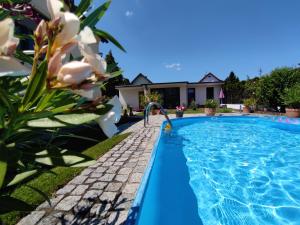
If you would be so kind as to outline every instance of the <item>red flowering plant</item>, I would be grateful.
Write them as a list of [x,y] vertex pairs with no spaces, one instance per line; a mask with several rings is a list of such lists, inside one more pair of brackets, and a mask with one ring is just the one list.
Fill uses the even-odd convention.
[[181,106],[176,106],[176,112],[181,112],[185,111],[186,108],[185,107],[180,105]]

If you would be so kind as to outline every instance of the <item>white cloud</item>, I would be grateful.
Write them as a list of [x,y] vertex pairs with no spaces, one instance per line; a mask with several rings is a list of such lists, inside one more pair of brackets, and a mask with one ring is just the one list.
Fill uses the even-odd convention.
[[126,10],[128,11],[125,12],[125,16],[129,17],[133,16],[133,11]]
[[181,64],[179,63],[174,63],[170,64],[165,64],[165,68],[169,69],[173,69],[179,71],[182,69],[181,66]]

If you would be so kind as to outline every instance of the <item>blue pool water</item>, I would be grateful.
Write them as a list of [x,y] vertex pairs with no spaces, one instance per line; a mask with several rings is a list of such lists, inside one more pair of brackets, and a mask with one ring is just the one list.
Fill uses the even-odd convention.
[[215,225],[270,224],[275,225],[300,224],[300,125],[274,121],[270,118],[246,117],[220,117],[214,118],[205,117],[197,118],[173,120],[173,130],[170,134],[162,133],[156,149],[154,161],[140,208],[137,224],[142,225]]

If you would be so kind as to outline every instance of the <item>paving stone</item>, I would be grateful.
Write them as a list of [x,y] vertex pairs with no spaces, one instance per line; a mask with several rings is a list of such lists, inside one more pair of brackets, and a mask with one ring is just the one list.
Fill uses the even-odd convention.
[[86,191],[89,186],[87,185],[79,185],[73,190],[72,195],[81,195]]
[[115,180],[121,182],[125,182],[128,178],[129,175],[124,175],[126,174],[122,175],[116,175]]
[[82,171],[81,175],[88,175],[95,170],[91,169],[93,168],[89,168],[85,169],[84,171]]
[[110,217],[108,219],[108,225],[123,225],[125,222],[127,218],[127,212],[123,211],[117,211],[119,212],[115,212],[111,213]]
[[97,182],[93,184],[91,188],[92,189],[102,190],[103,189],[107,186],[108,183],[104,182]]
[[120,190],[122,186],[122,183],[109,183],[105,190],[111,192],[109,191],[115,192]]
[[103,192],[101,196],[100,195],[100,200],[103,201],[113,201],[115,198],[117,193],[115,192]]
[[138,161],[138,166],[145,166],[149,163],[147,161],[143,160],[142,161]]
[[144,173],[145,169],[145,166],[136,166],[133,170],[133,172]]
[[103,173],[95,172],[94,172],[89,176],[92,178],[99,178],[103,176]]
[[124,193],[128,193],[131,194],[135,193],[139,185],[138,183],[133,183],[129,184],[126,184],[126,185],[123,190]]
[[78,203],[81,197],[82,196],[69,196],[61,200],[61,202],[54,208],[57,210],[69,211],[70,210]]
[[83,184],[84,182],[88,177],[88,176],[81,175],[76,177],[71,181],[70,180],[70,184]]
[[104,166],[108,167],[106,166],[112,166],[113,164],[113,162],[107,162],[107,161],[102,164],[102,166],[106,167]]
[[128,158],[129,157],[125,157],[117,159],[117,162],[125,162]]
[[112,181],[115,175],[113,174],[106,174],[102,176],[99,180],[100,181],[108,181],[106,182]]
[[117,166],[121,166],[125,163],[123,162],[116,162],[112,165]]
[[113,166],[109,167],[109,168],[106,172],[106,173],[110,173],[114,174],[118,171],[119,167],[115,166]]
[[97,179],[95,178],[90,178],[86,180],[85,183],[88,184],[94,183]]
[[74,185],[69,184],[60,189],[55,193],[58,195],[62,195],[70,193],[73,189],[75,189],[76,186]]
[[43,218],[38,224],[39,225],[44,225],[55,224],[59,222],[61,217],[62,217],[63,214],[61,213],[53,213]]
[[124,164],[124,167],[130,168],[134,168],[137,164],[138,163],[131,163],[127,162],[129,163]]
[[118,173],[119,174],[125,174],[126,175],[131,173],[133,169],[131,168],[121,168]]
[[96,199],[101,195],[103,191],[101,190],[91,190],[87,191],[83,197],[83,199],[88,199],[92,200]]
[[96,168],[95,172],[99,173],[103,173],[109,168],[105,167],[101,167],[103,166]]
[[37,210],[43,209],[51,207],[53,207],[65,196],[63,195],[59,195],[51,199],[50,200],[51,206],[50,206],[48,201],[43,202],[40,206],[37,207]]
[[98,204],[98,203],[96,204],[91,208],[90,213],[91,215],[95,215],[101,218],[102,217],[104,217],[107,213],[108,215],[108,211],[111,207],[111,204],[109,203],[102,203]]
[[93,203],[92,201],[87,199],[84,199],[80,201],[74,208],[74,210],[75,214],[80,213],[85,213],[89,211],[92,207]]
[[34,211],[31,213],[20,221],[20,222],[16,224],[19,225],[33,225],[37,224],[38,221],[44,216],[46,212],[44,211]]
[[130,179],[129,178],[129,183],[140,183],[142,179],[143,175],[143,173],[132,173]]

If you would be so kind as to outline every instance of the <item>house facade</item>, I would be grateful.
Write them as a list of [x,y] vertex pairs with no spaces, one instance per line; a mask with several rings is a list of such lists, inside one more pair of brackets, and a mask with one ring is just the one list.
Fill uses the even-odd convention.
[[162,99],[162,104],[164,108],[174,108],[179,105],[187,106],[193,101],[200,106],[204,105],[207,99],[214,99],[219,101],[219,95],[222,85],[225,83],[212,73],[208,73],[198,82],[190,82],[184,81],[180,82],[158,83],[154,83],[145,76],[140,74],[132,81],[130,85],[118,86],[116,88],[119,92],[119,98],[124,108],[130,106],[135,110],[144,108],[140,101],[141,97],[149,93],[157,92],[161,95]]

